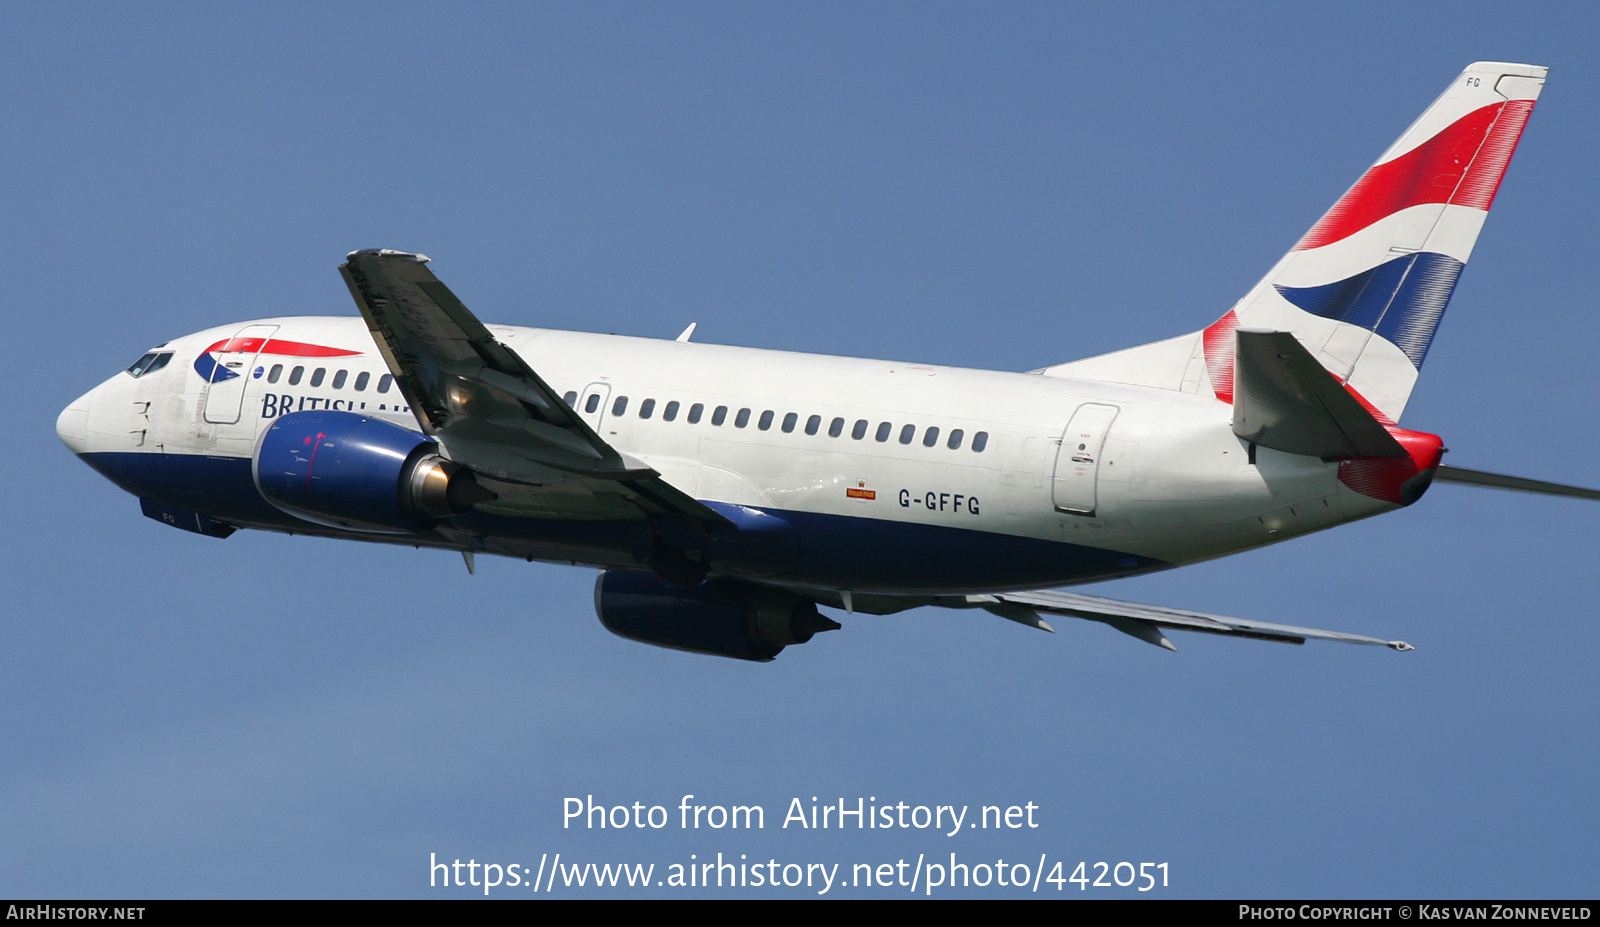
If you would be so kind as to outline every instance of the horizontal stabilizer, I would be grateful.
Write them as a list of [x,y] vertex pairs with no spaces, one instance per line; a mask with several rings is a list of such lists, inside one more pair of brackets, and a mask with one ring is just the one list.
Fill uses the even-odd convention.
[[1400,444],[1290,332],[1255,329],[1238,329],[1234,377],[1234,407],[1233,430],[1238,437],[1263,447],[1325,459],[1408,456]]
[[992,602],[1024,606],[1038,613],[1053,614],[1103,622],[1131,635],[1171,650],[1176,649],[1159,629],[1172,629],[1301,644],[1309,638],[1358,644],[1387,646],[1398,651],[1414,649],[1409,643],[1360,635],[1271,623],[1135,603],[1048,589],[967,597],[965,607],[977,606],[993,610]]
[[1499,489],[1600,501],[1600,490],[1510,476],[1445,465],[1441,465],[1433,477],[1435,481],[1454,483]]

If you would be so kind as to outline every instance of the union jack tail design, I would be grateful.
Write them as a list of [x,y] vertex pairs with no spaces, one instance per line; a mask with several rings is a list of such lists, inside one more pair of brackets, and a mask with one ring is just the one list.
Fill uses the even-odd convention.
[[1392,422],[1400,418],[1459,275],[1468,260],[1547,73],[1547,67],[1481,61],[1470,65],[1241,301],[1201,334],[1206,372],[1217,398],[1232,402],[1235,330],[1240,327],[1291,331],[1333,375]]

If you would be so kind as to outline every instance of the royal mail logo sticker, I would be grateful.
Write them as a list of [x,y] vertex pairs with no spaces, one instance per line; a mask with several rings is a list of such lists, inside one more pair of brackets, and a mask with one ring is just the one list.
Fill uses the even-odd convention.
[[858,480],[855,486],[850,486],[846,488],[846,497],[851,500],[859,502],[863,502],[875,500],[876,496],[876,491],[868,488],[865,480]]

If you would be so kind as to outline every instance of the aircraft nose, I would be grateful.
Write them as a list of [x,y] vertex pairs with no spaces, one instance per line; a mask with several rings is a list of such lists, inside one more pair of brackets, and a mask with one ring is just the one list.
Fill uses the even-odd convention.
[[92,390],[74,400],[59,414],[56,427],[58,435],[65,445],[75,454],[83,454],[88,448],[87,426],[90,407],[94,391]]

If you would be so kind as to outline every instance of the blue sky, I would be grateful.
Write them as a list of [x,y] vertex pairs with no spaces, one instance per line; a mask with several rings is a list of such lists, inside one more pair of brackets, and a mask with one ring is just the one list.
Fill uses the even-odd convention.
[[[83,897],[451,897],[428,883],[427,859],[676,863],[717,854],[843,865],[927,858],[1169,862],[1172,896],[1593,896],[1597,851],[1594,560],[1600,510],[1583,503],[1438,486],[1413,509],[1241,556],[1090,591],[1143,601],[1411,640],[1415,653],[1176,636],[1177,655],[1065,619],[1052,637],[984,615],[929,611],[861,618],[764,666],[683,655],[614,639],[593,618],[590,571],[482,558],[472,578],[452,554],[242,532],[223,542],[166,529],[60,447],[52,423],[68,401],[170,336],[258,316],[355,313],[335,266],[355,247],[417,249],[483,320],[669,338],[695,320],[701,341],[1021,370],[1192,331],[1223,313],[1469,61],[1489,58],[1551,65],[1553,73],[1431,353],[1405,424],[1444,436],[1455,464],[1596,486],[1595,151],[1600,149],[1600,22],[1587,6],[1399,5],[303,5],[12,6],[0,44],[10,347],[1,375],[12,453],[0,667],[0,895]],[[1039,828],[999,833],[801,832],[776,826],[792,797],[1038,807]],[[689,793],[710,804],[762,804],[770,818],[762,832],[563,830],[564,797],[674,807]]]

